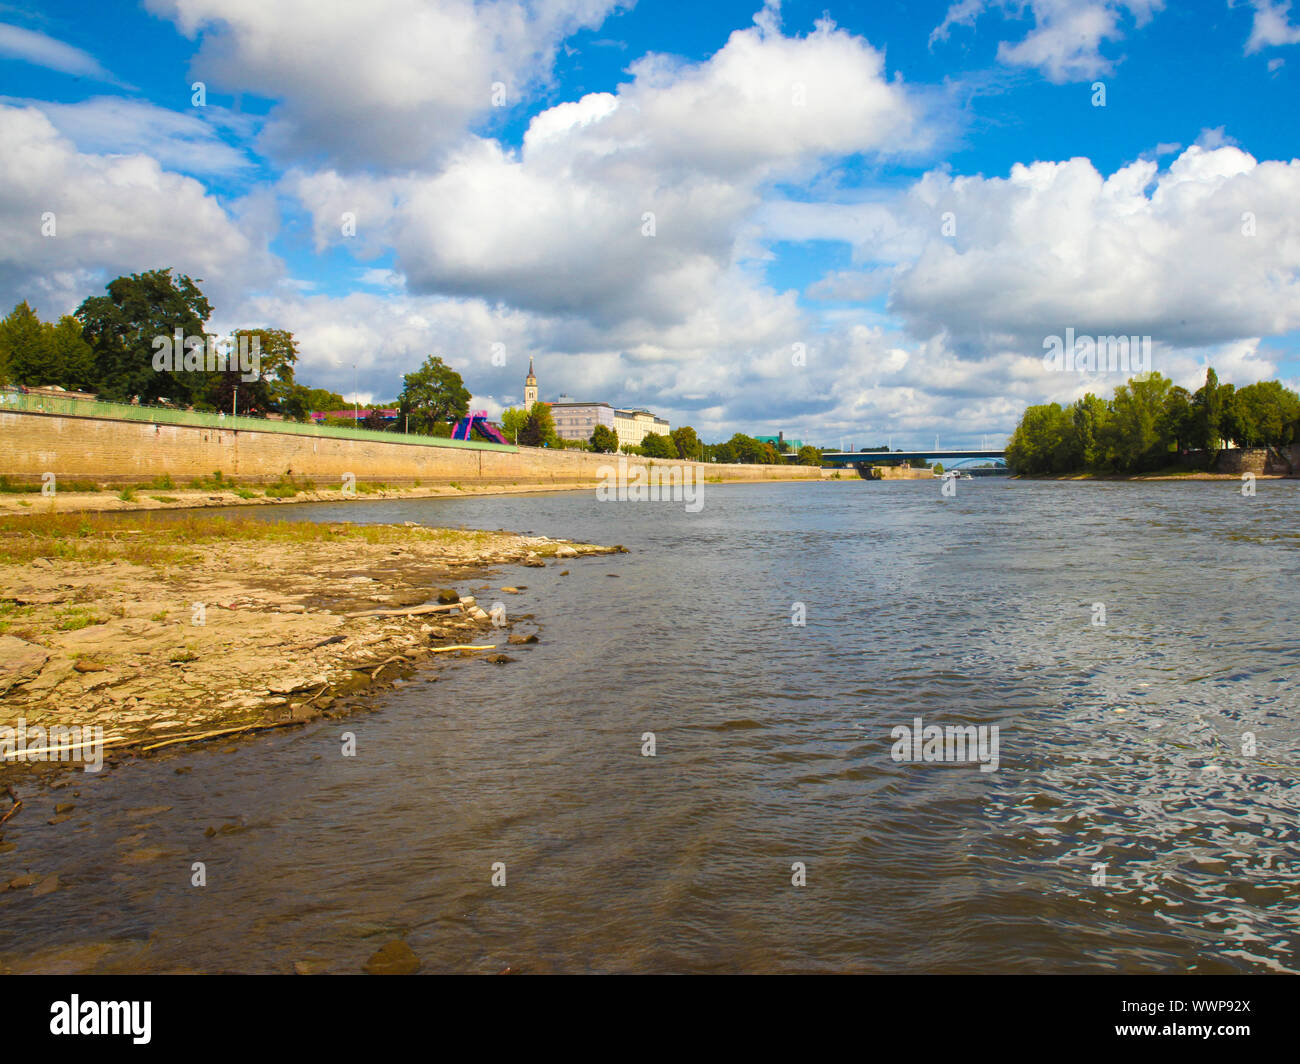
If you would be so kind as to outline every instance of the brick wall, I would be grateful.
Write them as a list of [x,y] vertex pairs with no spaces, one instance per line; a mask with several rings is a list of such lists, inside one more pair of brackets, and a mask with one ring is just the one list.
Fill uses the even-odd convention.
[[[396,442],[365,441],[247,430],[220,429],[0,410],[0,473],[15,479],[37,480],[48,470],[60,478],[97,480],[105,484],[143,482],[167,474],[180,486],[189,479],[218,471],[243,481],[268,482],[286,475],[314,480],[321,486],[351,472],[359,481],[488,484],[596,484],[599,467],[615,463],[615,456],[536,448],[521,448],[516,452],[465,449]],[[703,475],[727,480],[820,479],[820,470],[810,467],[707,464]]]

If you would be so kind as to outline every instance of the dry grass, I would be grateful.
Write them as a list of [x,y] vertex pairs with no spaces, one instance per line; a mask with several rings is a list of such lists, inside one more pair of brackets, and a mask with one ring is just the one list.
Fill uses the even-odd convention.
[[209,515],[195,512],[177,512],[163,516],[146,513],[51,513],[0,517],[0,565],[25,565],[40,557],[94,564],[119,560],[155,568],[182,565],[197,558],[200,550],[211,545],[244,542],[306,543],[357,540],[370,544],[427,543],[447,547],[477,548],[487,545],[497,533],[385,525],[319,524],[305,521],[267,521],[241,516]]

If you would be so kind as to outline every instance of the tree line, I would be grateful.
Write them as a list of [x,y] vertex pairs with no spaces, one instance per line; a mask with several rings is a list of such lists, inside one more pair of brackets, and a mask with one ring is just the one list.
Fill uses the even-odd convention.
[[[164,268],[116,278],[106,285],[105,294],[86,298],[73,314],[44,323],[25,300],[0,322],[0,385],[49,386],[95,393],[106,401],[168,405],[257,416],[275,415],[305,422],[312,411],[341,411],[348,405],[339,393],[300,384],[294,375],[300,349],[291,331],[272,328],[239,329],[229,339],[232,346],[255,344],[259,354],[254,380],[239,365],[211,370],[200,360],[190,369],[178,361],[160,370],[157,355],[160,341],[179,336],[201,343],[218,339],[205,330],[213,308],[193,278]],[[524,445],[625,453],[652,458],[750,464],[780,464],[786,460],[773,444],[739,433],[722,443],[704,444],[692,426],[682,426],[666,434],[648,433],[639,445],[620,445],[615,431],[600,424],[588,440],[563,440],[558,436],[549,405],[539,402],[528,408],[505,409],[500,422],[506,438]],[[433,354],[416,371],[404,375],[401,393],[392,403],[367,404],[371,411],[359,424],[373,429],[448,437],[456,420],[467,415],[471,394],[459,373]],[[803,465],[821,465],[820,450],[805,445],[794,459]],[[397,407],[395,422],[379,415],[378,409]],[[353,418],[326,420],[352,426]]]
[[264,415],[272,412],[303,421],[311,410],[343,406],[343,399],[334,392],[302,386],[293,375],[299,348],[290,331],[266,328],[237,330],[229,339],[232,348],[258,351],[254,380],[236,364],[211,371],[200,353],[194,369],[185,369],[183,352],[169,369],[155,368],[160,339],[170,344],[178,336],[204,346],[218,338],[205,330],[213,308],[194,281],[184,274],[173,277],[170,269],[159,269],[113,279],[103,295],[88,297],[72,315],[64,315],[56,322],[42,322],[27,301],[20,302],[0,323],[0,383],[32,387],[47,386],[93,392],[106,401],[175,405],[203,411],[225,411]]
[[1007,463],[1019,473],[1057,475],[1082,472],[1138,473],[1167,467],[1194,451],[1203,468],[1212,468],[1220,451],[1230,444],[1240,447],[1285,446],[1300,438],[1300,396],[1273,379],[1238,388],[1220,383],[1214,369],[1209,368],[1204,385],[1193,394],[1155,373],[1128,380],[1107,400],[1090,393],[1066,407],[1055,403],[1027,407],[1006,449]]

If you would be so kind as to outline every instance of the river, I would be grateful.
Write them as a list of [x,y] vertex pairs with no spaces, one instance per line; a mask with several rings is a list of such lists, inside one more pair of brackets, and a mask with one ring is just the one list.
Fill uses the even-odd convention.
[[[1253,499],[1232,483],[1055,483],[989,479],[959,482],[955,499],[929,481],[708,485],[698,514],[677,503],[598,502],[591,492],[242,509],[266,517],[485,526],[627,546],[630,553],[498,572],[491,586],[527,585],[522,595],[476,592],[541,631],[538,644],[511,648],[507,666],[468,660],[384,694],[370,713],[134,761],[34,798],[6,827],[0,866],[60,877],[53,893],[0,892],[0,970],[286,972],[298,961],[319,970],[355,972],[382,943],[403,937],[430,971],[627,972],[1211,972],[1300,971],[1300,767],[1299,482],[1261,482]],[[923,723],[998,728],[998,766],[895,761],[892,731]],[[71,820],[47,825],[55,801],[76,800]],[[356,734],[356,757],[341,756],[343,732]],[[190,885],[194,861],[206,865],[206,887]]]

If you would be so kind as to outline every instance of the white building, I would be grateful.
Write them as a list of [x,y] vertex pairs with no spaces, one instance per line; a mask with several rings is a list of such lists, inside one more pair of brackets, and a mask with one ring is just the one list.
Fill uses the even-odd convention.
[[613,426],[619,440],[620,449],[625,446],[639,446],[648,433],[667,435],[670,430],[669,422],[643,410],[615,410]]

